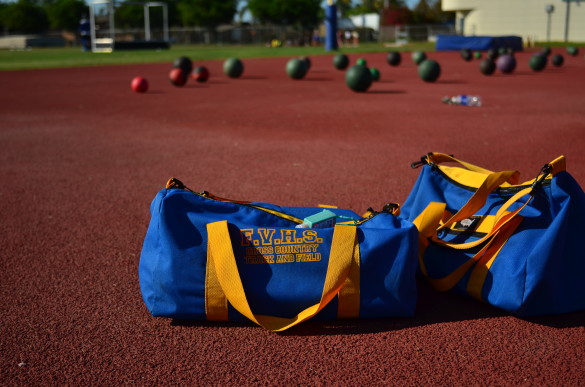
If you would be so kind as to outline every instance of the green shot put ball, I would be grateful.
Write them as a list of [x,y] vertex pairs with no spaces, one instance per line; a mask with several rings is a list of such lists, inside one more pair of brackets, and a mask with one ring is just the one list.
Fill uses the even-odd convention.
[[563,65],[564,61],[564,57],[560,54],[556,54],[552,56],[551,63],[556,67],[560,67]]
[[393,52],[389,52],[387,56],[387,63],[391,66],[396,66],[400,65],[402,58],[400,53],[399,52],[391,51]]
[[373,81],[379,81],[380,79],[380,71],[376,68],[370,68],[370,71],[372,78]]
[[290,78],[298,80],[304,78],[307,72],[307,67],[306,62],[301,59],[292,59],[287,62],[286,68],[286,72]]
[[234,78],[239,78],[242,74],[244,70],[244,66],[242,62],[242,61],[237,58],[229,58],[224,62],[223,66],[223,70],[225,74],[229,77]]
[[469,49],[463,49],[460,51],[460,55],[463,60],[467,61],[471,61],[473,58],[472,51]]
[[412,59],[415,64],[419,65],[426,59],[426,55],[424,52],[420,51],[416,51],[412,53],[411,56]]
[[367,61],[365,59],[361,58],[359,58],[358,60],[357,58],[356,65],[364,66],[367,67]]
[[529,61],[529,66],[533,71],[538,72],[542,71],[546,66],[547,64],[547,56],[543,53],[535,53],[537,54],[532,55]]
[[421,79],[426,82],[435,82],[439,78],[441,71],[440,65],[435,61],[431,59],[426,59],[418,65],[418,73]]
[[364,92],[368,90],[372,83],[372,76],[370,71],[367,67],[359,65],[354,65],[347,70],[345,77],[346,85],[352,90],[356,92]]
[[190,58],[189,58],[185,56],[182,56],[178,58],[173,62],[173,68],[178,68],[182,69],[185,73],[190,74],[192,71],[193,67],[193,63]]
[[577,47],[573,46],[568,46],[566,49],[566,51],[569,55],[574,56],[578,55],[579,50],[578,49]]
[[340,70],[344,70],[348,67],[349,63],[349,61],[348,57],[344,54],[338,54],[334,56],[333,60],[333,64],[336,69]]
[[474,58],[477,59],[481,59],[482,57],[482,53],[480,51],[476,51],[474,54]]
[[496,68],[496,66],[495,61],[489,58],[486,58],[480,62],[480,72],[485,75],[491,75],[495,72]]
[[300,60],[304,61],[308,72],[308,70],[310,70],[312,63],[309,57],[307,56],[303,56],[299,58]]

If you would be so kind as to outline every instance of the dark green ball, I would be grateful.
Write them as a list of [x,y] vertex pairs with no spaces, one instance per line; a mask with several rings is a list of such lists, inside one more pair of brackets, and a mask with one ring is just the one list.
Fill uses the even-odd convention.
[[536,72],[540,72],[541,71],[546,67],[547,63],[547,57],[545,54],[541,53],[537,53],[537,54],[532,55],[529,61],[529,65],[532,70]]
[[488,58],[486,58],[480,62],[480,72],[485,75],[491,75],[495,72],[496,68],[496,64],[495,63],[492,59]]
[[225,74],[229,77],[234,78],[238,78],[243,74],[244,68],[242,61],[237,58],[229,58],[224,62],[223,66],[223,70]]
[[411,57],[415,64],[420,65],[425,59],[426,61],[426,55],[424,52],[420,51],[416,51],[411,54]]
[[577,47],[573,46],[568,46],[566,49],[567,53],[572,56],[574,56],[578,55],[579,49]]
[[563,56],[559,54],[556,54],[552,57],[551,62],[552,64],[557,67],[561,67],[562,66],[564,62],[564,58]]
[[299,58],[300,60],[304,61],[308,72],[309,68],[310,69],[312,64],[310,58],[306,56],[303,56]]
[[387,63],[391,66],[396,66],[400,65],[402,58],[401,59],[401,54],[398,52],[389,52],[387,56]]
[[429,59],[425,59],[418,67],[418,73],[421,79],[427,82],[435,82],[439,78],[441,71],[440,65],[436,61]]
[[372,76],[370,70],[365,66],[358,65],[354,65],[348,69],[345,75],[345,79],[347,86],[351,89],[356,92],[364,92],[368,90],[372,83]]
[[379,81],[380,79],[380,73],[378,69],[373,67],[369,69],[372,76],[372,80],[375,81]]
[[481,59],[482,57],[482,53],[480,51],[476,51],[474,54],[475,59]]
[[489,49],[487,52],[487,57],[492,60],[494,61],[498,58],[499,54],[498,55],[498,50],[494,49]]
[[364,66],[367,67],[367,61],[365,59],[361,58],[359,58],[358,60],[357,58],[356,65]]
[[551,54],[551,49],[550,47],[546,47],[542,50],[542,54],[543,53],[547,56]]
[[190,58],[186,57],[187,56],[183,56],[178,58],[173,62],[173,67],[176,68],[181,68],[185,73],[189,74],[192,72],[193,68],[193,64]]
[[292,59],[288,61],[286,67],[286,71],[289,77],[293,79],[303,79],[306,74],[308,69],[307,68],[306,62],[300,59]]
[[463,60],[467,61],[471,61],[473,58],[472,53],[470,49],[463,49],[460,51],[460,55]]
[[337,54],[333,59],[333,64],[336,69],[340,70],[344,70],[348,67],[349,63],[349,61],[348,57],[344,54]]

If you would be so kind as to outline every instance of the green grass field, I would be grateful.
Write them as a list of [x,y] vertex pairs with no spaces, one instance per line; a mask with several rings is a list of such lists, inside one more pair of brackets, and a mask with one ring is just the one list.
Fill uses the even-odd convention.
[[[81,52],[78,47],[70,48],[39,48],[18,51],[0,50],[0,71],[68,67],[93,66],[148,63],[171,62],[179,56],[187,56],[193,60],[204,60],[225,59],[232,56],[242,58],[309,56],[331,54],[322,47],[296,47],[268,48],[263,46],[207,45],[196,45],[190,46],[178,45],[165,50],[116,51],[112,53],[95,53]],[[380,52],[389,51],[390,48],[382,44],[363,44],[356,48],[344,48],[339,51],[349,54],[368,52]],[[434,50],[434,43],[416,43],[392,49],[404,51],[419,50],[430,51]]]
[[[119,51],[111,53],[95,53],[81,52],[78,47],[66,48],[38,48],[26,50],[0,50],[0,71],[53,68],[149,63],[171,62],[179,56],[187,56],[194,60],[221,60],[232,56],[242,58],[281,57],[290,57],[306,55],[310,56],[332,54],[325,51],[323,47],[294,47],[272,48],[250,45],[245,46],[237,45],[176,45],[167,50],[153,50]],[[370,52],[385,52],[390,50],[405,51],[412,51],[419,50],[429,52],[434,50],[435,44],[431,42],[422,42],[396,47],[392,47],[386,44],[372,43],[361,44],[358,48],[348,47],[342,48],[339,52],[350,54]],[[539,46],[563,47],[571,44],[581,48],[585,47],[585,43],[573,43],[551,42]]]

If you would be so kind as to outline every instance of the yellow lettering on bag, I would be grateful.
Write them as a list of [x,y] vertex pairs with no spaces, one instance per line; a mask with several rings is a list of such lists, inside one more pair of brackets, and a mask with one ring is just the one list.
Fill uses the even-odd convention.
[[318,238],[318,234],[316,230],[304,230],[303,233],[303,242],[306,243],[322,243],[323,241],[322,239]]
[[266,229],[260,228],[259,230],[258,228],[258,233],[260,236],[262,245],[271,245],[273,236],[276,230],[274,229]]
[[241,246],[250,246],[250,240],[252,240],[254,233],[254,229],[241,229],[241,233],[242,237]]
[[297,230],[295,229],[281,229],[281,230],[280,234],[281,238],[280,240],[275,240],[275,244],[287,244],[302,243],[302,239],[298,240],[297,240],[296,236],[297,234]]
[[304,262],[312,262],[321,260],[321,254],[317,252],[320,245],[324,240],[318,237],[318,232],[314,230],[280,229],[279,238],[274,238],[277,229],[261,228],[256,229],[241,229],[242,238],[241,243],[245,250],[244,262],[248,264],[277,263]]

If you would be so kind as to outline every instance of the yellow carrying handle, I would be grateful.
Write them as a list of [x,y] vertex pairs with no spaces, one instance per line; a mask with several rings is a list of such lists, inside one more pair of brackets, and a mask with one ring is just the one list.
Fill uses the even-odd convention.
[[[503,222],[496,220],[497,227],[489,233],[490,238],[485,238],[486,244],[474,256],[470,258],[445,277],[439,278],[431,278],[428,273],[424,259],[425,252],[431,240],[436,243],[434,237],[436,237],[436,227],[439,223],[445,211],[446,203],[431,202],[423,212],[413,222],[419,229],[419,266],[422,273],[432,286],[440,291],[446,291],[454,287],[465,275],[470,269],[474,268],[472,274],[468,288],[468,292],[475,297],[481,299],[481,289],[486,278],[487,272],[493,261],[503,246],[518,226],[522,220],[522,217],[516,214]],[[452,247],[451,244],[444,243],[444,247]],[[481,267],[477,267],[478,263]]]
[[[518,215],[533,198],[533,186],[522,189],[505,202],[500,208],[495,215],[492,229],[483,237],[472,242],[460,243],[447,242],[438,238],[438,231],[475,214],[477,210],[484,206],[489,194],[503,182],[517,179],[515,171],[493,172],[485,170],[488,174],[477,191],[461,209],[447,220],[442,222],[446,212],[446,203],[431,202],[427,207],[413,222],[419,230],[419,265],[423,274],[437,290],[447,290],[455,286],[472,267],[474,267],[468,286],[468,291],[472,296],[481,299],[481,289],[490,266],[504,245],[522,221],[522,216]],[[426,250],[430,242],[444,247],[459,250],[471,249],[486,243],[475,255],[461,265],[451,273],[443,278],[435,279],[429,278],[423,258]],[[546,178],[547,174],[554,175],[566,169],[565,157],[561,156],[548,164],[549,172],[538,176],[533,182]],[[470,170],[483,173],[481,169],[470,164],[464,163],[450,156],[442,154],[429,154],[427,159],[436,163],[451,161],[458,162]],[[526,195],[531,195],[524,204],[514,211],[509,212],[510,207]]]
[[310,306],[291,318],[284,318],[272,316],[254,314],[249,305],[241,280],[237,266],[229,233],[227,220],[207,224],[208,238],[208,259],[212,261],[219,284],[229,303],[239,312],[255,323],[267,329],[274,331],[283,331],[312,317],[324,308],[338,293],[346,281],[357,250],[356,227],[347,225],[335,225],[326,276],[320,302]]
[[[432,163],[436,165],[443,163],[450,162],[454,162],[459,164],[471,171],[487,175],[494,173],[491,171],[466,162],[449,155],[441,153],[431,153],[426,156],[427,162]],[[519,178],[519,174],[513,177],[509,182],[511,184],[516,184]]]

